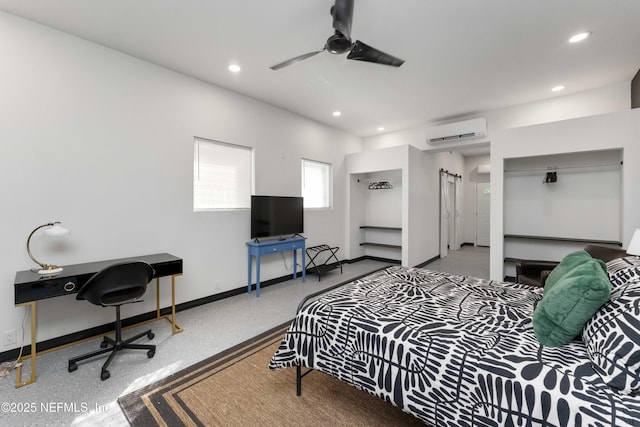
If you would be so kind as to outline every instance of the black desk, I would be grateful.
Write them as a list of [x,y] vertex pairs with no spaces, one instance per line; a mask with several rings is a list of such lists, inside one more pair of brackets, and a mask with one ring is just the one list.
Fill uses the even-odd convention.
[[[40,275],[29,270],[17,272],[14,284],[15,306],[31,306],[31,355],[21,357],[20,362],[29,358],[31,359],[31,379],[23,382],[21,380],[21,366],[18,366],[16,374],[16,388],[36,382],[36,301],[77,293],[81,288],[95,273],[112,264],[129,261],[144,261],[150,264],[155,271],[157,302],[156,318],[151,320],[154,321],[164,318],[172,323],[172,334],[184,331],[175,321],[175,277],[181,275],[183,271],[183,263],[182,259],[166,253],[148,255],[64,266],[62,272],[53,276]],[[171,315],[160,316],[160,277],[171,276],[172,296],[172,310]],[[54,351],[53,348],[44,352]]]

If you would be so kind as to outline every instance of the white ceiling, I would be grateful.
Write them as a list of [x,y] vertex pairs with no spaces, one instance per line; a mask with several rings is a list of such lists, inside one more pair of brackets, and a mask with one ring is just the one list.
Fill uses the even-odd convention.
[[[251,97],[361,136],[376,134],[381,125],[389,132],[423,123],[446,121],[463,116],[631,80],[640,67],[640,0],[356,0],[351,37],[407,61],[399,68],[357,61],[325,52],[275,72],[268,67],[295,56],[321,48],[333,31],[329,0],[0,0],[0,9]],[[566,40],[579,31],[590,31],[594,34],[584,42],[572,46]],[[239,74],[231,74],[226,67],[233,62],[243,67]],[[563,92],[553,93],[549,90],[560,83],[567,87]],[[332,117],[334,109],[343,112],[339,118]]]

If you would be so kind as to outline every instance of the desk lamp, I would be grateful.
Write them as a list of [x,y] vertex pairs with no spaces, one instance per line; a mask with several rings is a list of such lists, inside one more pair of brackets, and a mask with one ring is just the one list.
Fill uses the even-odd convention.
[[640,228],[636,229],[628,246],[627,250],[627,254],[636,256],[640,256]]
[[61,226],[60,222],[57,221],[37,226],[30,234],[27,240],[27,250],[28,254],[33,261],[42,267],[40,270],[32,269],[32,271],[42,275],[52,275],[61,272],[63,268],[55,265],[45,264],[36,260],[32,254],[30,248],[30,241],[35,232],[41,228],[50,227],[43,231],[45,235],[51,237],[56,237],[68,234],[69,230]]

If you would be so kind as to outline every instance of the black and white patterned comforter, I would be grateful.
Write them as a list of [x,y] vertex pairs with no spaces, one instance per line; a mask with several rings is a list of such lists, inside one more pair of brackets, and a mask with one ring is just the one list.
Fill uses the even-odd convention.
[[542,289],[426,270],[425,269],[390,267],[344,285],[319,297],[300,310],[268,366],[272,369],[299,366],[320,370],[397,406],[433,426],[619,426],[640,425],[640,397],[621,395],[605,385],[593,369],[582,341],[575,341],[558,348],[543,347],[534,337],[531,319],[533,309],[542,296]]

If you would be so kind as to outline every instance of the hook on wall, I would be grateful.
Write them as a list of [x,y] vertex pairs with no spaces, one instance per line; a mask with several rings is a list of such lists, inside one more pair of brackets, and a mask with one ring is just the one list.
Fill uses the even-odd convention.
[[553,183],[557,182],[557,172],[555,171],[551,172],[547,172],[543,180],[543,184],[549,183]]

